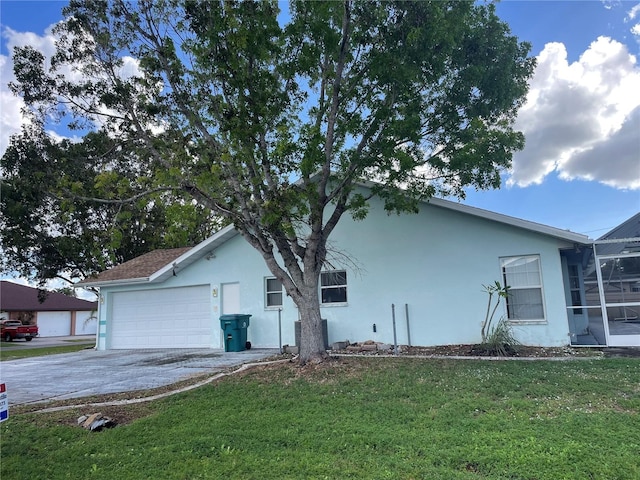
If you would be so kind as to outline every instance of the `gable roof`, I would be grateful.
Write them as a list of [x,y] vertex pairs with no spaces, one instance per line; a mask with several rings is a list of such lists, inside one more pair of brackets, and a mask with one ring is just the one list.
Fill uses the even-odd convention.
[[93,277],[90,277],[76,284],[77,286],[106,285],[113,283],[120,283],[125,280],[128,283],[143,282],[147,282],[151,276],[163,268],[172,263],[182,255],[191,250],[193,247],[182,247],[184,248],[164,249],[155,250],[118,265]]
[[7,281],[0,281],[0,310],[5,311],[84,311],[95,310],[97,307],[97,302],[92,302],[55,292],[47,292],[46,298],[41,302],[39,297],[40,289],[27,286]]
[[639,212],[601,237],[596,240],[598,255],[610,255],[624,253],[636,252],[640,251],[640,212]]
[[[423,201],[423,203],[456,211],[478,217],[528,230],[537,233],[550,236],[562,240],[582,244],[589,244],[593,242],[588,236],[570,231],[557,228],[490,211],[456,202],[435,197],[432,197]],[[376,183],[369,180],[364,180],[357,183],[364,188],[370,188]]]
[[606,240],[640,238],[640,212],[639,212],[621,224],[617,226],[598,239],[599,241]]
[[553,237],[562,240],[582,244],[589,244],[593,241],[586,235],[526,220],[478,208],[455,202],[434,197],[424,202],[432,205],[464,213],[489,220],[524,229],[533,232]]
[[[233,225],[229,225],[194,247],[189,247],[164,250],[156,250],[131,260],[99,274],[95,277],[88,278],[76,284],[78,286],[103,286],[145,283],[161,282],[203,257],[210,255],[219,246],[239,234]],[[579,244],[591,244],[592,240],[588,236],[573,232],[473,207],[443,199],[431,198],[426,203],[440,208],[444,208],[524,229],[536,233],[553,237],[561,240]]]

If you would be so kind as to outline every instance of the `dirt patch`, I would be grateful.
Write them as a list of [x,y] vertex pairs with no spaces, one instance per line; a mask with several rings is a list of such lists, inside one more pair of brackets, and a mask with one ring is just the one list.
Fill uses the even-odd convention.
[[613,358],[617,357],[630,358],[640,358],[640,347],[609,347],[602,349],[604,356]]
[[[545,358],[598,357],[609,356],[600,348],[578,348],[566,346],[562,347],[543,347],[519,346],[515,348],[507,348],[508,355],[504,355],[505,358]],[[480,345],[470,344],[449,345],[425,347],[419,346],[408,346],[404,345],[398,346],[399,357],[415,356],[472,357],[494,357],[496,353],[483,349]],[[361,350],[356,347],[348,347],[344,350],[332,351],[331,354],[364,356],[393,355],[393,348],[386,348],[387,344],[382,346],[386,347],[382,349]]]
[[159,366],[191,361],[196,360],[210,358],[221,357],[221,354],[213,353],[204,353],[202,354],[181,354],[165,356],[158,358],[147,359],[139,363],[145,365],[155,365]]
[[[548,358],[581,357],[597,357],[603,355],[601,349],[565,347],[543,347],[519,346],[518,348],[511,351],[509,357],[530,358]],[[431,355],[446,356],[495,356],[490,352],[484,350],[477,345],[460,344],[462,345],[450,345],[430,347],[404,347],[403,354],[410,355],[422,355],[427,356]]]
[[[559,347],[537,347],[520,345],[505,357],[526,358],[596,358],[600,357],[609,358],[640,358],[640,347],[573,347],[569,346]],[[448,345],[427,347],[415,346],[410,347],[405,345],[399,346],[399,356],[434,356],[457,357],[479,357],[496,356],[491,352],[483,350],[481,346],[473,344],[458,344],[454,345]],[[341,350],[330,352],[345,355],[373,355],[390,354],[393,350],[377,351],[356,351]]]

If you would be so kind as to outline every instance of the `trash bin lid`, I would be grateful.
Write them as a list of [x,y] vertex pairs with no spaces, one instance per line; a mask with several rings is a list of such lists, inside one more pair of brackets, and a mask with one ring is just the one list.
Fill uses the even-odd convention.
[[220,320],[242,320],[247,319],[253,315],[250,314],[224,314],[220,316]]

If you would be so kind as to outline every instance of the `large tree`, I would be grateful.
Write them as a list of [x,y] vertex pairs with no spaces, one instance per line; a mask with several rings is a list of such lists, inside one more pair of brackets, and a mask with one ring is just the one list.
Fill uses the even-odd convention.
[[[318,291],[319,278],[327,257],[327,241],[341,218],[347,213],[357,219],[366,216],[368,199],[375,195],[384,200],[388,212],[416,212],[420,200],[435,194],[464,196],[464,187],[498,188],[501,170],[509,167],[513,151],[523,148],[523,135],[513,130],[513,121],[525,95],[534,64],[527,43],[519,43],[489,4],[457,1],[383,2],[291,2],[289,12],[279,12],[277,1],[207,2],[175,0],[105,1],[72,1],[65,11],[67,20],[58,29],[57,55],[48,70],[34,49],[24,48],[15,51],[15,92],[23,97],[40,123],[52,110],[74,118],[76,125],[101,131],[138,152],[146,173],[139,192],[164,190],[170,195],[188,194],[201,205],[228,219],[257,251],[297,305],[302,322],[300,362],[324,358]],[[375,182],[367,197],[355,188],[363,179]],[[125,154],[114,163],[129,161]]]
[[27,127],[22,135],[14,137],[3,158],[0,203],[0,231],[3,245],[0,265],[3,272],[15,272],[41,285],[51,279],[63,279],[69,284],[155,249],[195,245],[221,226],[220,219],[211,218],[211,213],[188,197],[181,200],[161,190],[153,193],[139,191],[150,183],[137,166],[141,164],[132,150],[127,152],[128,159],[124,162],[123,144],[100,132],[88,134],[80,144],[65,140],[57,143],[43,133],[41,128]]

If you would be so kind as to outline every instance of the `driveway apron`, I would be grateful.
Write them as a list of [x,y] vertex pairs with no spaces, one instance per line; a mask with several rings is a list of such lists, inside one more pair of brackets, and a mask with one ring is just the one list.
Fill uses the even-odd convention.
[[217,373],[232,367],[261,360],[278,353],[278,349],[253,349],[240,352],[227,352],[209,349],[171,349],[118,350],[98,351],[90,349],[72,353],[52,355],[0,362],[0,383],[6,383],[9,405],[13,405],[83,397],[97,395],[150,389],[169,385],[196,375]]

